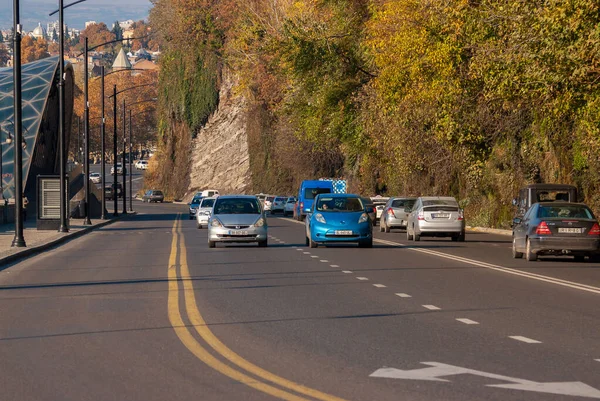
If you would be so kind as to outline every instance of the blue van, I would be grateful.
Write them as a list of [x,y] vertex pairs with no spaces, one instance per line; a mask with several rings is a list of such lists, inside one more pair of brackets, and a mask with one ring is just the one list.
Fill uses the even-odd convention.
[[313,204],[313,201],[316,196],[321,193],[334,193],[334,188],[332,180],[304,180],[301,184],[299,189],[297,205],[297,211],[296,215],[298,220],[302,221],[310,210]]

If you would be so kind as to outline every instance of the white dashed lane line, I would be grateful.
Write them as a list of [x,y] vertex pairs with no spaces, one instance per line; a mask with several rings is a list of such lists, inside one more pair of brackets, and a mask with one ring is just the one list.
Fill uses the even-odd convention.
[[347,270],[343,270],[342,273],[348,274],[352,274],[354,272]]
[[421,305],[425,308],[429,310],[440,310],[442,309],[434,305]]
[[595,361],[600,362],[600,359],[595,359]]
[[386,286],[382,284],[373,284],[374,287],[381,288],[386,288]]
[[356,277],[358,280],[365,281],[369,280],[368,278],[364,277]]
[[411,298],[411,295],[404,293],[398,293],[394,294],[402,298]]
[[479,323],[470,319],[464,318],[457,318],[456,320],[465,324],[470,325],[478,325]]
[[324,263],[328,263],[330,261],[326,260],[320,260],[320,262]]
[[312,254],[311,258],[319,258],[319,256],[313,255]]
[[330,267],[335,268],[339,268],[339,265],[332,264],[331,266],[330,264]]
[[310,252],[303,252],[303,254],[310,255]]
[[542,342],[537,340],[536,340],[522,336],[509,336],[509,338],[519,341],[531,344],[537,344]]

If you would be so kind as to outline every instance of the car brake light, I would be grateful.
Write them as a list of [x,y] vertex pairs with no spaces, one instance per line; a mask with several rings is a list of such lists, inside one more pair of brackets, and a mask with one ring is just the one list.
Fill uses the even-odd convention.
[[461,208],[461,210],[459,210],[458,219],[460,221],[464,219],[464,212]]
[[303,209],[304,207],[304,203],[302,202],[300,202],[300,209]]
[[424,211],[422,210],[420,210],[417,217],[419,221],[420,220],[425,220]]
[[552,234],[545,221],[542,221],[538,226],[536,230],[536,234],[543,235],[550,235]]
[[589,235],[600,235],[600,225],[599,227],[598,223],[594,223],[594,224],[588,234]]
[[396,217],[392,208],[388,208],[387,213],[390,217],[391,216],[395,218]]

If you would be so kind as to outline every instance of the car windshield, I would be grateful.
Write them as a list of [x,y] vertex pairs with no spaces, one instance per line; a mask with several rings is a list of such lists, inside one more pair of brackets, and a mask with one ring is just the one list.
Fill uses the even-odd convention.
[[261,212],[258,200],[254,199],[244,198],[220,198],[215,202],[214,209],[214,214],[260,214]]
[[276,198],[272,196],[268,196],[267,198],[266,196],[266,200],[270,202],[274,202],[272,201]]
[[200,207],[205,208],[209,207],[213,207],[214,205],[215,199],[204,199],[202,202]]
[[396,199],[392,201],[391,207],[394,208],[408,208],[406,207],[412,208],[415,202],[415,200],[401,199]]
[[333,212],[358,212],[364,210],[363,204],[360,199],[356,198],[338,197],[320,197],[317,202],[316,210],[320,211]]
[[288,198],[287,201],[287,203],[295,203],[295,199],[293,198]]
[[199,205],[201,201],[201,199],[197,198],[196,199],[192,199],[191,204],[192,205]]
[[286,201],[286,198],[282,197],[278,197],[274,200],[278,202],[282,202]]
[[594,219],[594,216],[592,212],[588,207],[580,205],[565,205],[561,206],[540,206],[538,210],[537,217],[540,218],[575,218],[590,219]]
[[306,188],[304,191],[304,198],[310,200],[314,199],[318,194],[328,193],[332,193],[330,188]]

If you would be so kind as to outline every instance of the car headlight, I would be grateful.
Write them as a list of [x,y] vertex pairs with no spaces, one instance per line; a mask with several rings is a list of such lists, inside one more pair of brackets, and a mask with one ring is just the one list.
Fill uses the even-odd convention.
[[358,221],[359,225],[361,223],[367,222],[369,219],[369,217],[367,213],[363,213],[360,217]]
[[321,223],[326,224],[326,221],[324,217],[321,213],[318,213],[314,215],[315,220]]
[[218,219],[214,218],[211,221],[211,226],[214,227],[222,227],[222,224]]
[[255,227],[260,227],[264,226],[266,222],[265,223],[265,219],[262,217],[260,217],[254,224]]

